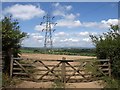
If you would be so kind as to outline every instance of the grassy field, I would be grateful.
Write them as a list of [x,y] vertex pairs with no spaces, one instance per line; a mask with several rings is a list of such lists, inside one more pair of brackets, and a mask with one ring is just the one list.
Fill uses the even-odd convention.
[[95,51],[95,49],[81,49],[77,48],[79,49],[73,48],[55,48],[51,50],[50,49],[46,49],[46,50],[42,48],[22,48],[21,51],[21,53],[32,53],[45,54],[49,54],[62,55],[71,55],[84,56],[96,56]]

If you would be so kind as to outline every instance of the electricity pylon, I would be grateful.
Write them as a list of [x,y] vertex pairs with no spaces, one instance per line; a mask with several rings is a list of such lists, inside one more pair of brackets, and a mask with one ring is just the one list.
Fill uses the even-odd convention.
[[52,28],[58,23],[55,23],[51,21],[56,17],[53,16],[52,18],[48,13],[45,17],[44,15],[43,18],[44,21],[40,23],[40,25],[44,25],[45,27],[41,30],[44,31],[45,31],[45,35],[44,44],[44,48],[52,48],[53,46],[52,36],[52,32],[54,32],[56,30]]

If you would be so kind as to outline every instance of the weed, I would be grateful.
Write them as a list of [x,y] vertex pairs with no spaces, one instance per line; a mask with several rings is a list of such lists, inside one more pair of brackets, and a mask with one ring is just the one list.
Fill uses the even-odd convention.
[[53,86],[54,90],[58,89],[59,88],[65,88],[65,85],[62,81],[61,83],[61,80],[55,80]]
[[21,83],[21,80],[13,78],[10,78],[8,74],[4,73],[2,73],[2,87],[12,87],[19,83]]
[[104,90],[106,90],[108,88],[117,88],[117,90],[120,90],[120,86],[119,85],[120,81],[118,80],[116,80],[107,76],[106,77],[102,77],[103,82],[100,83],[103,85],[104,85]]

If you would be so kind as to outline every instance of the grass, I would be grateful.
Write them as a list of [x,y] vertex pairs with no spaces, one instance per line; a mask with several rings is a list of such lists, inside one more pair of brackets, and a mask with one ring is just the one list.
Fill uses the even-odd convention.
[[7,74],[3,73],[2,74],[2,87],[15,87],[15,85],[21,83],[23,81],[17,78],[10,78]]
[[[61,73],[62,72],[56,71],[55,74],[58,75],[60,75],[58,76],[60,77],[55,79],[53,85],[52,86],[54,90],[56,90],[60,89],[60,90],[65,88],[65,83],[62,82],[61,79],[58,79],[61,78]],[[56,69],[56,70],[60,70],[61,71],[61,68],[59,67],[57,68]]]
[[60,81],[62,80],[55,80],[53,85],[52,85],[54,89],[55,90],[59,88],[65,88],[65,84],[62,82]]
[[44,54],[49,54],[62,55],[71,55],[84,56],[95,56],[97,55],[93,52],[86,52],[88,51],[84,52],[78,52],[80,53],[77,52],[67,51],[53,50],[49,51],[51,50],[44,51],[46,50],[36,50],[38,51],[34,50],[30,49],[31,50],[25,49],[21,49],[21,53],[31,53]]
[[29,50],[21,49],[20,51],[23,53],[34,53],[33,50]]
[[115,89],[120,90],[120,80],[117,80],[111,77],[105,76],[104,76],[101,78],[103,82],[102,82],[99,84],[104,85],[104,90],[107,90],[109,88],[114,88],[112,89],[117,88]]
[[[89,71],[92,72],[92,74],[95,76],[94,78],[96,78],[97,79],[98,78],[99,80],[102,80],[100,82],[98,82],[100,85],[104,86],[104,89],[103,90],[108,90],[108,87],[109,89],[114,90],[114,88],[117,88],[115,90],[120,90],[120,80],[115,79],[106,75],[105,77],[101,72],[97,70],[99,67],[96,66],[95,67],[96,63],[93,63],[94,64],[94,66],[92,66],[90,64],[87,64],[85,67],[87,71]],[[99,78],[98,77],[96,77],[96,75],[99,76]],[[102,81],[102,82],[101,82]]]

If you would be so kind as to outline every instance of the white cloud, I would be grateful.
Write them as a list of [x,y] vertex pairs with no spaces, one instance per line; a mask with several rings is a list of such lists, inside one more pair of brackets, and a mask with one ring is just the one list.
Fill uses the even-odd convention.
[[83,21],[82,26],[87,27],[93,27],[98,25],[98,23],[94,22],[84,22]]
[[[53,43],[54,47],[70,47],[68,46],[73,47],[85,47],[89,46],[89,47],[93,46],[90,38],[89,37],[89,33],[92,34],[97,34],[94,32],[90,32],[84,31],[86,32],[73,33],[59,32],[54,34],[53,37]],[[42,47],[44,46],[44,36],[43,36],[39,33],[29,33],[28,36],[29,34],[29,38],[28,38],[23,41],[23,45],[26,46],[27,46],[30,47],[28,46]]]
[[76,16],[80,16],[80,13],[77,13]]
[[0,22],[4,17],[1,13],[0,16]]
[[5,8],[4,10],[4,14],[12,14],[13,18],[22,19],[23,20],[27,20],[31,19],[35,17],[40,17],[44,15],[45,13],[45,11],[38,7],[30,4],[29,5],[25,4],[27,5],[18,4],[16,4],[10,7]]
[[39,40],[43,39],[43,36],[33,36],[33,38],[37,39],[35,40]]
[[66,10],[65,6],[63,6],[59,3],[54,3],[53,5],[55,8],[55,10],[51,13],[55,16],[65,16]]
[[88,47],[86,46],[90,47],[94,46],[92,44],[91,38],[90,40],[89,34],[96,35],[98,34],[94,32],[90,32],[84,31],[85,32],[74,33],[70,33],[60,32],[56,33],[53,39],[54,40],[54,44],[53,42],[54,46],[65,47],[69,46],[68,47],[70,46],[73,47]]
[[86,31],[84,32],[77,33],[80,35],[84,36],[88,36],[89,34],[90,33]]
[[32,36],[41,35],[39,33],[30,33],[28,34]]
[[73,20],[77,17],[75,15],[71,13],[72,14],[68,14],[64,16],[64,18],[69,20]]
[[67,36],[70,35],[64,32],[59,32],[54,34],[56,35],[54,36],[59,37]]
[[[55,8],[55,10],[53,11],[53,15],[56,16],[60,16],[63,18],[59,20],[57,20],[58,25],[57,23],[57,26],[62,27],[68,27],[69,28],[78,27],[82,24],[81,23],[80,21],[76,19],[80,14],[78,12],[77,14],[69,13],[72,8],[72,6],[70,5],[61,5],[60,3],[58,4],[59,3],[54,4]],[[69,12],[68,13],[68,11],[69,11]]]
[[40,33],[28,33],[29,37],[24,39],[22,42],[23,46],[28,47],[43,47],[44,36],[40,35]]
[[111,24],[114,25],[118,25],[118,19],[109,19],[106,21],[107,20],[102,20],[101,23],[111,25]]
[[65,16],[63,11],[56,10],[53,12],[53,16]]
[[36,25],[34,29],[37,31],[41,31],[45,28],[45,24],[41,25]]
[[31,33],[33,34],[29,34],[29,36],[36,40],[42,40],[44,38],[41,34],[40,36],[40,33]]
[[70,5],[66,6],[65,5],[66,10],[71,10],[72,8],[72,6]]
[[92,32],[88,35],[98,35],[98,33],[96,32]]
[[78,38],[85,39],[85,38],[89,38],[89,35],[98,35],[98,33],[97,32],[93,32],[83,31],[85,32],[74,33],[73,35]]
[[63,43],[69,42],[69,44],[73,42],[79,42],[79,40],[77,39],[70,38],[68,39],[60,40],[60,42],[65,42]]
[[81,26],[84,27],[89,27],[87,28],[91,27],[96,28],[101,28],[101,29],[103,28],[107,28],[111,27],[107,24],[106,24],[99,22],[83,22]]
[[[38,31],[42,31],[46,29],[46,24],[41,24],[43,25],[36,25],[34,29],[34,30]],[[51,29],[55,28],[54,27],[53,23],[52,25],[51,23]],[[48,23],[48,25],[49,25],[49,24]]]
[[57,21],[57,26],[62,27],[68,27],[69,28],[78,27],[82,24],[81,23],[79,20],[75,20],[76,16],[77,15],[75,15],[71,13],[72,14],[67,14],[63,17],[64,19],[57,20],[56,23]]
[[100,28],[110,28],[111,23],[113,25],[118,25],[118,19],[109,19],[107,20],[101,20],[101,22],[83,22],[81,26],[85,27],[89,27]]
[[83,41],[90,42],[91,41],[90,38],[84,38]]
[[[55,3],[53,5],[55,7],[55,10],[53,11],[53,15],[54,15],[56,16],[59,15],[60,16],[60,15],[64,16],[66,12],[72,9],[72,6],[71,5],[62,5],[60,3]],[[55,14],[59,12],[59,14]],[[62,13],[61,15],[60,13]],[[60,15],[59,15],[60,14]]]
[[73,28],[74,27],[78,27],[82,24],[81,23],[79,20],[72,20],[62,19],[57,21],[57,25],[55,26],[64,27]]

